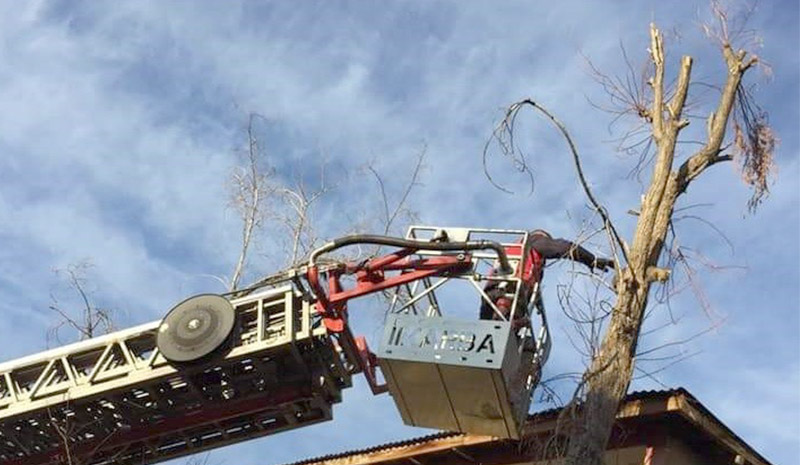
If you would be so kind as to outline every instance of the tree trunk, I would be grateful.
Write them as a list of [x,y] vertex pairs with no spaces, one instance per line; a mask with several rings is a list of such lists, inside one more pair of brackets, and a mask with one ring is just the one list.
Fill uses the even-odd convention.
[[650,54],[655,69],[650,83],[653,93],[653,101],[647,113],[652,125],[652,137],[657,148],[652,177],[642,204],[627,268],[620,270],[616,288],[617,299],[608,328],[600,348],[584,378],[588,390],[584,401],[579,407],[579,415],[570,438],[566,460],[567,465],[601,465],[620,402],[627,392],[633,374],[636,350],[651,285],[658,273],[651,273],[655,268],[662,253],[677,199],[704,170],[715,163],[731,160],[730,156],[720,154],[727,127],[743,75],[758,59],[742,50],[734,51],[727,41],[723,41],[722,52],[728,72],[716,109],[708,118],[707,139],[703,147],[683,162],[677,170],[672,169],[679,132],[690,123],[682,117],[690,80],[692,59],[686,55],[682,58],[676,86],[671,98],[666,99],[664,89],[664,57],[662,36],[655,26],[651,25]]
[[619,403],[626,393],[633,374],[636,346],[643,315],[646,308],[650,284],[646,281],[635,281],[629,272],[618,286],[626,286],[631,291],[621,293],[613,312],[609,327],[598,354],[586,376],[586,381],[588,389],[586,399],[581,407],[580,423],[576,425],[569,443],[567,465],[602,465],[606,445],[613,426]]

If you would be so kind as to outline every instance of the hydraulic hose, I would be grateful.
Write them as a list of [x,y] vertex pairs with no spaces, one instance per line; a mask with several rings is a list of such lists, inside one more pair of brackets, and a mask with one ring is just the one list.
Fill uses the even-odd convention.
[[435,242],[405,239],[387,236],[363,234],[356,234],[342,237],[329,242],[313,251],[309,259],[309,266],[314,266],[316,258],[321,255],[346,246],[357,244],[372,244],[408,248],[418,250],[448,251],[493,250],[497,253],[501,273],[506,274],[514,272],[508,261],[505,250],[502,245],[494,241],[484,240],[461,242]]

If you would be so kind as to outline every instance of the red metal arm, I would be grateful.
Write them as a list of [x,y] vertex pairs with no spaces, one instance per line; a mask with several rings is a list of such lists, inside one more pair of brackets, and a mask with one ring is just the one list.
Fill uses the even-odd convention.
[[[313,265],[308,268],[305,277],[316,298],[315,307],[328,331],[340,335],[339,342],[344,348],[354,354],[360,369],[365,375],[373,393],[385,392],[386,386],[378,383],[376,374],[377,359],[367,346],[366,341],[363,337],[353,338],[348,326],[347,302],[352,299],[399,286],[430,277],[468,272],[473,266],[472,256],[465,250],[451,255],[431,256],[420,258],[410,258],[420,249],[412,247],[404,247],[392,253],[359,263],[349,263],[339,267],[322,269]],[[531,286],[540,278],[542,261],[538,253],[532,248],[527,249],[521,244],[505,245],[501,250],[505,256],[522,256],[521,266],[516,269],[515,274],[522,282],[522,286]],[[355,277],[355,283],[344,288],[341,278],[346,275]]]
[[[327,270],[328,285],[326,290],[322,284],[318,267],[310,267],[307,273],[307,280],[317,299],[316,306],[318,311],[325,319],[326,326],[330,331],[339,332],[343,330],[346,316],[346,303],[351,299],[370,294],[425,278],[469,270],[472,264],[470,254],[465,254],[417,259],[407,258],[415,250],[404,249],[398,252],[374,259],[362,265],[349,264],[342,269]],[[344,289],[341,283],[341,277],[345,274],[356,274],[356,285],[350,289]],[[387,276],[387,272],[399,272],[395,275]]]
[[[471,255],[465,253],[418,259],[408,258],[417,250],[407,248],[358,264],[350,264],[320,273],[319,267],[313,266],[307,270],[306,278],[316,297],[316,309],[322,317],[325,326],[331,333],[344,333],[346,342],[351,340],[347,323],[347,302],[352,299],[409,283],[429,277],[467,271],[472,267]],[[386,385],[378,382],[376,373],[377,359],[369,349],[365,338],[359,337],[354,339],[358,356],[359,368],[363,371],[372,390],[376,394],[387,391]],[[341,280],[342,275],[355,275],[356,279],[355,285],[349,289],[343,288]],[[322,274],[327,274],[327,289],[322,285],[323,278]]]

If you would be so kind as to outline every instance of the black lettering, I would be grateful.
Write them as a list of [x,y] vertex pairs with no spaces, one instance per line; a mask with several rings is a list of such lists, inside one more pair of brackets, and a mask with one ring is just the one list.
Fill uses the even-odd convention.
[[463,345],[462,346],[462,351],[466,351],[467,352],[471,351],[475,349],[475,344],[476,338],[475,334],[470,334],[467,338],[465,342],[469,343],[468,344],[465,349]]
[[393,326],[389,339],[389,344],[392,345],[401,346],[401,344],[402,328],[398,328],[397,326]]
[[[431,340],[436,340],[436,336],[435,331],[431,329],[426,332],[420,331],[421,337],[420,336],[419,346],[420,348],[432,345]],[[435,344],[434,347],[435,350]]]
[[491,354],[495,353],[493,342],[493,338],[491,334],[487,334],[481,342],[476,351],[477,354],[483,350],[488,350]]

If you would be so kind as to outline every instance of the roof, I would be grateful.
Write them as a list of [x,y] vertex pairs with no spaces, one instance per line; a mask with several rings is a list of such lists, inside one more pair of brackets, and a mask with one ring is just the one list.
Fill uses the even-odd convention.
[[[683,387],[667,390],[636,391],[627,395],[621,405],[617,415],[617,422],[678,422],[688,441],[699,443],[705,448],[712,443],[721,453],[731,457],[730,464],[739,455],[745,464],[770,465],[768,461],[725,425]],[[463,433],[443,432],[430,435],[298,461],[287,465],[352,465],[372,463],[393,463],[401,460],[405,463],[421,463],[413,457],[431,456],[446,453],[467,458],[471,450],[504,447],[507,455],[519,450],[519,441]],[[554,408],[530,414],[527,420],[528,432],[526,436],[552,432],[562,408]]]

